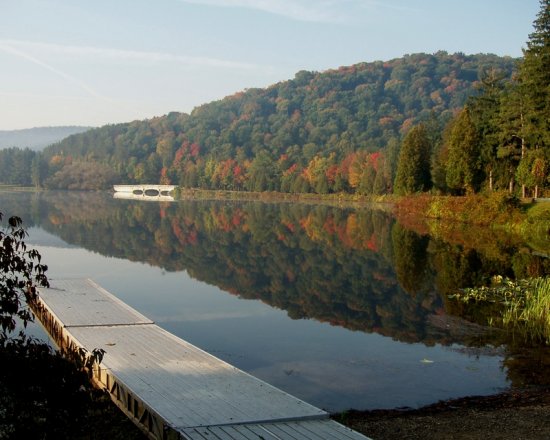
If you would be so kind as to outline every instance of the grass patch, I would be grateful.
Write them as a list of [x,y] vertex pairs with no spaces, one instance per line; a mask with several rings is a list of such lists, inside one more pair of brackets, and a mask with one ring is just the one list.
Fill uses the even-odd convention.
[[518,231],[533,248],[544,252],[550,255],[550,202],[537,202],[526,206],[525,215],[522,221],[516,226]]
[[23,186],[7,184],[0,184],[0,191],[35,191],[40,190],[33,186]]
[[484,226],[496,224],[504,224],[517,219],[521,216],[519,200],[505,192],[494,192],[486,195],[480,194],[463,197],[433,197],[426,212],[428,218],[445,220]]
[[531,342],[550,344],[550,277],[533,278],[515,281],[498,276],[493,278],[491,286],[465,289],[452,297],[464,302],[475,302],[483,305],[496,304],[496,314],[487,319],[489,325],[501,327],[515,334],[519,334]]

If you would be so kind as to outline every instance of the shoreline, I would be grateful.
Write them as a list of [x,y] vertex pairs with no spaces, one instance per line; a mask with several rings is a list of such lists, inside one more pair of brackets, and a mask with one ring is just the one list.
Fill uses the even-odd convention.
[[511,389],[497,394],[485,396],[470,396],[442,401],[416,409],[410,408],[360,411],[352,410],[332,415],[333,419],[376,440],[406,439],[411,440],[423,440],[431,438],[465,440],[481,439],[486,440],[510,440],[523,439],[540,440],[550,438],[550,387],[532,387],[523,389]]

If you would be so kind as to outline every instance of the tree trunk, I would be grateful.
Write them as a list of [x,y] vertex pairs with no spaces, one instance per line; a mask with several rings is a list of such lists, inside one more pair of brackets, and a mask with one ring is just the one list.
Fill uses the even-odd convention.
[[538,185],[535,185],[534,194],[534,199],[537,199],[538,197]]
[[[526,144],[525,139],[522,135],[521,140],[521,158],[522,160],[525,158],[526,152]],[[524,184],[522,184],[522,198],[525,198],[526,196],[526,189]],[[522,124],[521,122],[523,128],[523,113],[521,118]]]
[[514,183],[513,179],[510,179],[509,184],[509,193],[512,194],[513,192],[514,187]]
[[489,172],[489,188],[492,193],[493,190],[493,174],[492,170],[490,171]]

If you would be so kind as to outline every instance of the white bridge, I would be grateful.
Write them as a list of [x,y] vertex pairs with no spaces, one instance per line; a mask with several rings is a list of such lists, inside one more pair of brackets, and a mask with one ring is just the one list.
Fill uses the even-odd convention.
[[170,196],[172,191],[176,188],[176,185],[168,185],[146,184],[139,184],[135,185],[114,185],[113,188],[115,193],[119,193],[137,196],[150,197],[157,197]]

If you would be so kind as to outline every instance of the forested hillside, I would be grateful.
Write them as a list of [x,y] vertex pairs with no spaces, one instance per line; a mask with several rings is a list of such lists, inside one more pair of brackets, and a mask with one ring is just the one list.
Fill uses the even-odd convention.
[[194,109],[190,115],[175,113],[149,120],[107,126],[69,137],[45,150],[40,164],[35,164],[35,180],[52,188],[92,188],[107,187],[112,183],[161,182],[193,187],[245,190],[275,190],[289,192],[371,192],[376,185],[378,193],[392,191],[401,139],[415,125],[424,122],[435,143],[444,125],[465,105],[469,97],[479,92],[483,78],[497,75],[505,79],[511,79],[517,60],[489,55],[439,54],[416,54],[385,62],[364,63],[319,73],[301,71],[291,80],[278,83],[265,89],[250,89]]
[[[39,152],[49,145],[58,142],[71,135],[81,133],[92,127],[72,126],[60,126],[58,127],[41,127],[18,130],[0,130],[0,183],[19,185],[24,185],[39,184],[40,180],[39,169],[40,171],[41,156]],[[43,175],[46,175],[46,169],[45,164],[42,168]]]

